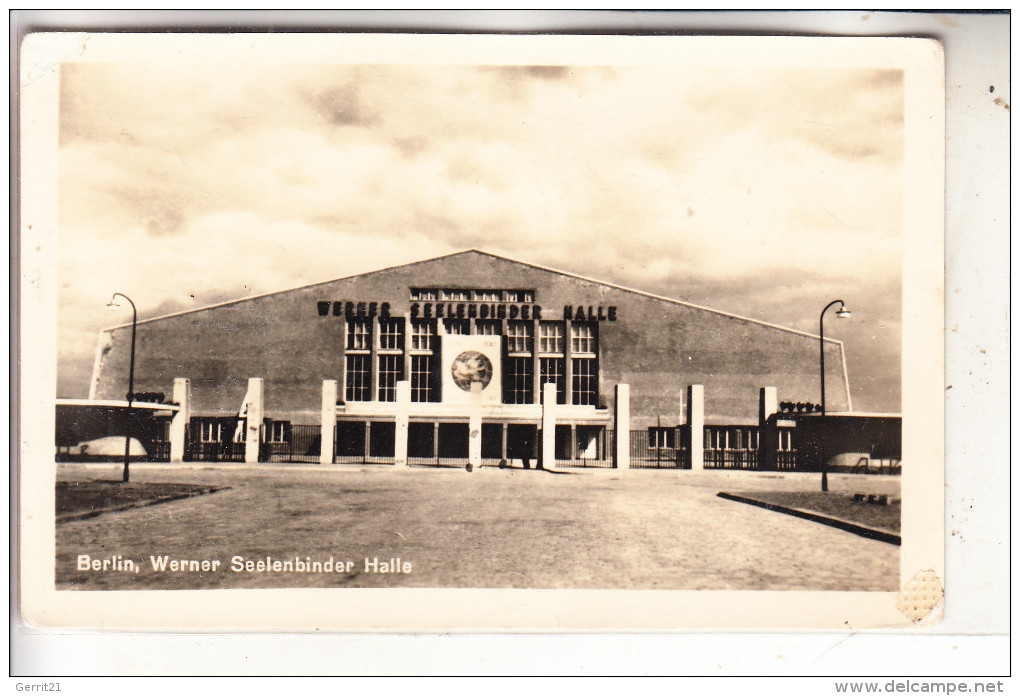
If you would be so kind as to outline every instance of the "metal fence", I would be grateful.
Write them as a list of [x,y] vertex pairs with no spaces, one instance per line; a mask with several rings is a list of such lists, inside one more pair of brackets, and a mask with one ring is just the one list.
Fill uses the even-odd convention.
[[558,432],[555,450],[557,467],[606,468],[614,468],[614,431],[599,427],[590,427],[586,428],[582,426],[575,429],[564,428]]
[[[460,455],[461,454],[442,455],[433,450],[432,452],[420,451],[413,454],[409,452],[407,461],[409,466],[422,466],[456,468],[463,468],[470,461],[467,453]],[[486,465],[495,466],[499,464],[500,459],[483,458],[482,465]]]
[[169,462],[170,458],[170,448],[171,446],[169,441],[155,440],[150,443],[147,453],[146,460],[154,462]]
[[655,468],[690,469],[689,446],[689,429],[682,427],[673,428],[657,428],[641,430],[632,430],[630,434],[630,468]]
[[[760,428],[749,425],[706,425],[704,429],[704,469],[762,470],[770,458],[763,456]],[[408,464],[413,466],[464,467],[468,460],[467,425],[411,422],[408,441]],[[374,422],[367,428],[363,422],[338,422],[332,447],[335,464],[394,464],[394,423]],[[690,469],[690,428],[686,426],[648,428],[630,431],[630,467],[650,469]],[[555,466],[565,468],[614,468],[616,432],[600,426],[559,426],[556,433]],[[205,418],[193,420],[186,432],[185,458],[194,461],[244,462],[246,443],[234,441],[236,418]],[[260,460],[271,462],[320,462],[321,426],[274,422],[275,427],[263,426]],[[483,424],[493,430],[483,432],[481,466],[538,466],[543,432],[535,428],[527,438],[530,456],[524,458],[520,443],[515,446],[500,441],[499,425]],[[780,432],[774,458],[774,469],[789,471],[804,468],[792,433]],[[145,460],[157,462],[170,461],[169,427],[157,428],[152,441],[146,444]],[[894,465],[891,461],[887,471],[875,466],[882,473],[891,473]],[[861,467],[860,473],[872,473],[871,467]]]
[[235,442],[235,437],[243,431],[243,424],[239,425],[238,419],[230,417],[201,417],[192,419],[188,426],[186,449],[186,458],[192,461],[208,461],[213,462],[224,461],[243,462],[245,458],[245,443],[243,439]]
[[170,433],[171,417],[163,416],[157,416],[154,420],[151,432],[151,438],[148,442],[144,443],[146,451],[146,460],[153,462],[169,462],[171,446],[170,441]]
[[724,426],[710,425],[704,427],[704,468],[709,469],[759,469],[759,428],[755,426]]
[[425,422],[414,422],[409,426],[408,441],[408,465],[459,468],[464,467],[468,462],[469,438],[469,427],[467,423]]
[[[424,422],[410,422],[408,434],[408,464],[412,466],[423,466],[461,468],[469,463],[470,436],[468,423]],[[504,455],[504,436],[502,425],[497,423],[482,423],[480,466],[512,466],[514,458],[521,459],[521,452]],[[537,461],[533,454],[528,459],[529,463]]]
[[[416,456],[408,455],[408,462],[409,466],[421,466],[455,468],[464,468],[469,462],[469,456],[452,456],[444,457],[431,454],[423,454]],[[501,460],[488,458],[483,458],[481,464],[484,466],[498,466]]]
[[[437,446],[431,431],[431,423],[430,428],[430,434],[417,440],[409,435],[408,464],[412,466],[424,466],[458,468],[465,467],[469,461],[469,455],[467,442],[457,442],[452,445],[443,443],[441,439]],[[495,448],[483,441],[480,463],[481,466],[512,466],[512,459],[501,455],[498,441]],[[536,461],[532,457],[531,462]]]
[[203,461],[216,462],[220,461],[241,462],[245,460],[245,442],[236,443],[231,441],[224,442],[192,442],[188,448],[187,459],[194,461]]
[[367,425],[362,421],[338,421],[334,433],[333,462],[339,464],[369,464],[392,465],[395,460],[394,445],[395,423],[379,421]]
[[306,462],[319,463],[321,448],[321,425],[292,425],[288,423],[286,428],[279,432],[271,432],[269,441],[263,443],[263,455],[260,459],[271,462]]
[[798,453],[794,450],[792,451],[777,451],[775,456],[776,468],[782,470],[796,470],[798,467]]

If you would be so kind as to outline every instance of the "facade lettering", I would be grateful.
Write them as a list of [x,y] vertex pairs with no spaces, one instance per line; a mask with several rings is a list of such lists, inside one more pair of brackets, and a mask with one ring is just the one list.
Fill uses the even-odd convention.
[[[411,318],[438,319],[446,318],[493,319],[519,319],[526,320],[542,318],[542,308],[538,305],[527,304],[491,303],[453,303],[431,302],[412,302],[409,307],[409,314]],[[383,303],[381,316],[389,316],[389,303]]]
[[564,305],[563,318],[569,320],[580,322],[585,321],[591,322],[598,321],[607,321],[614,322],[617,318],[617,306],[582,306]]
[[319,316],[327,316],[331,313],[333,317],[358,318],[369,318],[377,316],[381,318],[390,318],[390,302],[388,302],[317,301],[317,309]]
[[[524,303],[495,303],[411,302],[409,317],[429,319],[436,318],[481,319],[542,320],[542,307],[536,304]],[[331,306],[334,317],[356,318],[390,318],[391,306],[389,302],[367,301],[333,301],[316,301],[318,316],[329,316]],[[588,305],[564,305],[563,319],[578,322],[616,322],[618,314],[618,306]]]

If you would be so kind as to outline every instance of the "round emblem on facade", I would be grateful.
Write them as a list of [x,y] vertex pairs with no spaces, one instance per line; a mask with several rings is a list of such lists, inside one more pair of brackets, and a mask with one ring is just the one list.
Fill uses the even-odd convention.
[[490,361],[483,353],[468,350],[461,353],[453,360],[451,367],[452,377],[458,387],[465,391],[470,391],[472,382],[481,382],[482,390],[486,388],[492,377],[493,369]]

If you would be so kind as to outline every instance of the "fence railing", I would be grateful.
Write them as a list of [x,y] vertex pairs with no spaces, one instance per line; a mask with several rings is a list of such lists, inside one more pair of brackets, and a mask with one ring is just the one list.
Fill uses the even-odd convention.
[[241,462],[245,461],[245,442],[235,443],[231,441],[224,442],[190,442],[186,458],[195,461],[204,461],[215,462],[220,461]]
[[290,426],[281,432],[269,433],[270,441],[263,443],[263,453],[262,460],[272,462],[307,462],[316,463],[320,460],[321,444],[321,425],[289,425]]
[[630,468],[653,468],[690,469],[688,428],[677,427],[675,428],[656,428],[652,430],[632,430],[630,434]]
[[760,469],[759,448],[759,428],[755,426],[743,426],[709,425],[704,428],[705,447],[704,452],[704,468],[709,469]]
[[759,468],[758,450],[736,449],[706,449],[704,455],[704,468],[709,469],[755,469]]
[[793,450],[789,451],[781,451],[776,452],[775,456],[776,468],[782,470],[794,470],[798,468],[798,457],[797,452]]
[[[755,425],[708,425],[703,428],[704,469],[804,471],[817,470],[817,465],[804,459],[808,455],[798,450],[795,434],[784,430],[768,435],[769,446],[764,431]],[[672,469],[691,469],[690,427],[683,425],[630,430],[629,456],[631,468]],[[394,423],[376,422],[371,427],[339,421],[331,445],[335,464],[394,464]],[[599,426],[559,426],[556,433],[555,467],[608,468],[614,467],[616,431]],[[245,442],[237,442],[237,418],[228,417],[194,419],[185,431],[185,460],[242,463],[245,459]],[[262,430],[259,461],[319,463],[322,446],[321,425],[293,425],[286,421],[267,421]],[[412,423],[409,435],[408,464],[415,466],[462,467],[468,462],[466,434],[443,430],[432,423]],[[538,466],[543,433],[537,427],[516,441],[496,424],[483,424],[482,466]],[[156,428],[152,440],[144,442],[145,453],[137,458],[164,463],[170,460],[169,421]],[[900,473],[900,464],[897,459],[883,464],[852,467],[852,473]],[[88,458],[82,453],[62,452],[58,447],[57,458],[62,461]],[[527,442],[531,455],[523,458],[522,442]],[[774,447],[770,452],[762,446]]]
[[171,442],[167,441],[158,440],[160,441],[152,441],[147,451],[147,460],[154,462],[168,462],[170,459]]
[[[334,431],[333,460],[335,464],[358,464],[391,465],[395,462],[394,444],[391,433],[396,431],[393,423],[373,423],[372,428],[367,430],[363,425],[339,421]],[[384,431],[389,436],[383,436]]]
[[561,436],[556,443],[556,467],[610,468],[614,466],[613,458],[615,438],[615,431],[601,428],[597,429],[576,429],[568,436]]
[[220,461],[241,462],[245,461],[245,443],[243,438],[236,442],[234,437],[243,432],[243,427],[236,418],[227,417],[192,418],[188,425],[185,458],[194,461],[205,461],[216,462]]

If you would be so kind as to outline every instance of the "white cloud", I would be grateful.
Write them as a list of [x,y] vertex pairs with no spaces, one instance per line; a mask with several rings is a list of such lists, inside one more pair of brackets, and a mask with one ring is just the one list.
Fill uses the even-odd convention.
[[[62,354],[92,351],[95,329],[109,321],[96,313],[115,289],[129,293],[143,308],[282,289],[474,246],[557,267],[642,287],[676,278],[743,281],[770,274],[810,273],[862,288],[900,273],[902,85],[897,74],[833,71],[586,69],[555,70],[338,66],[177,65],[173,67],[75,64],[63,75],[60,181]],[[724,293],[714,304],[727,308]]]

